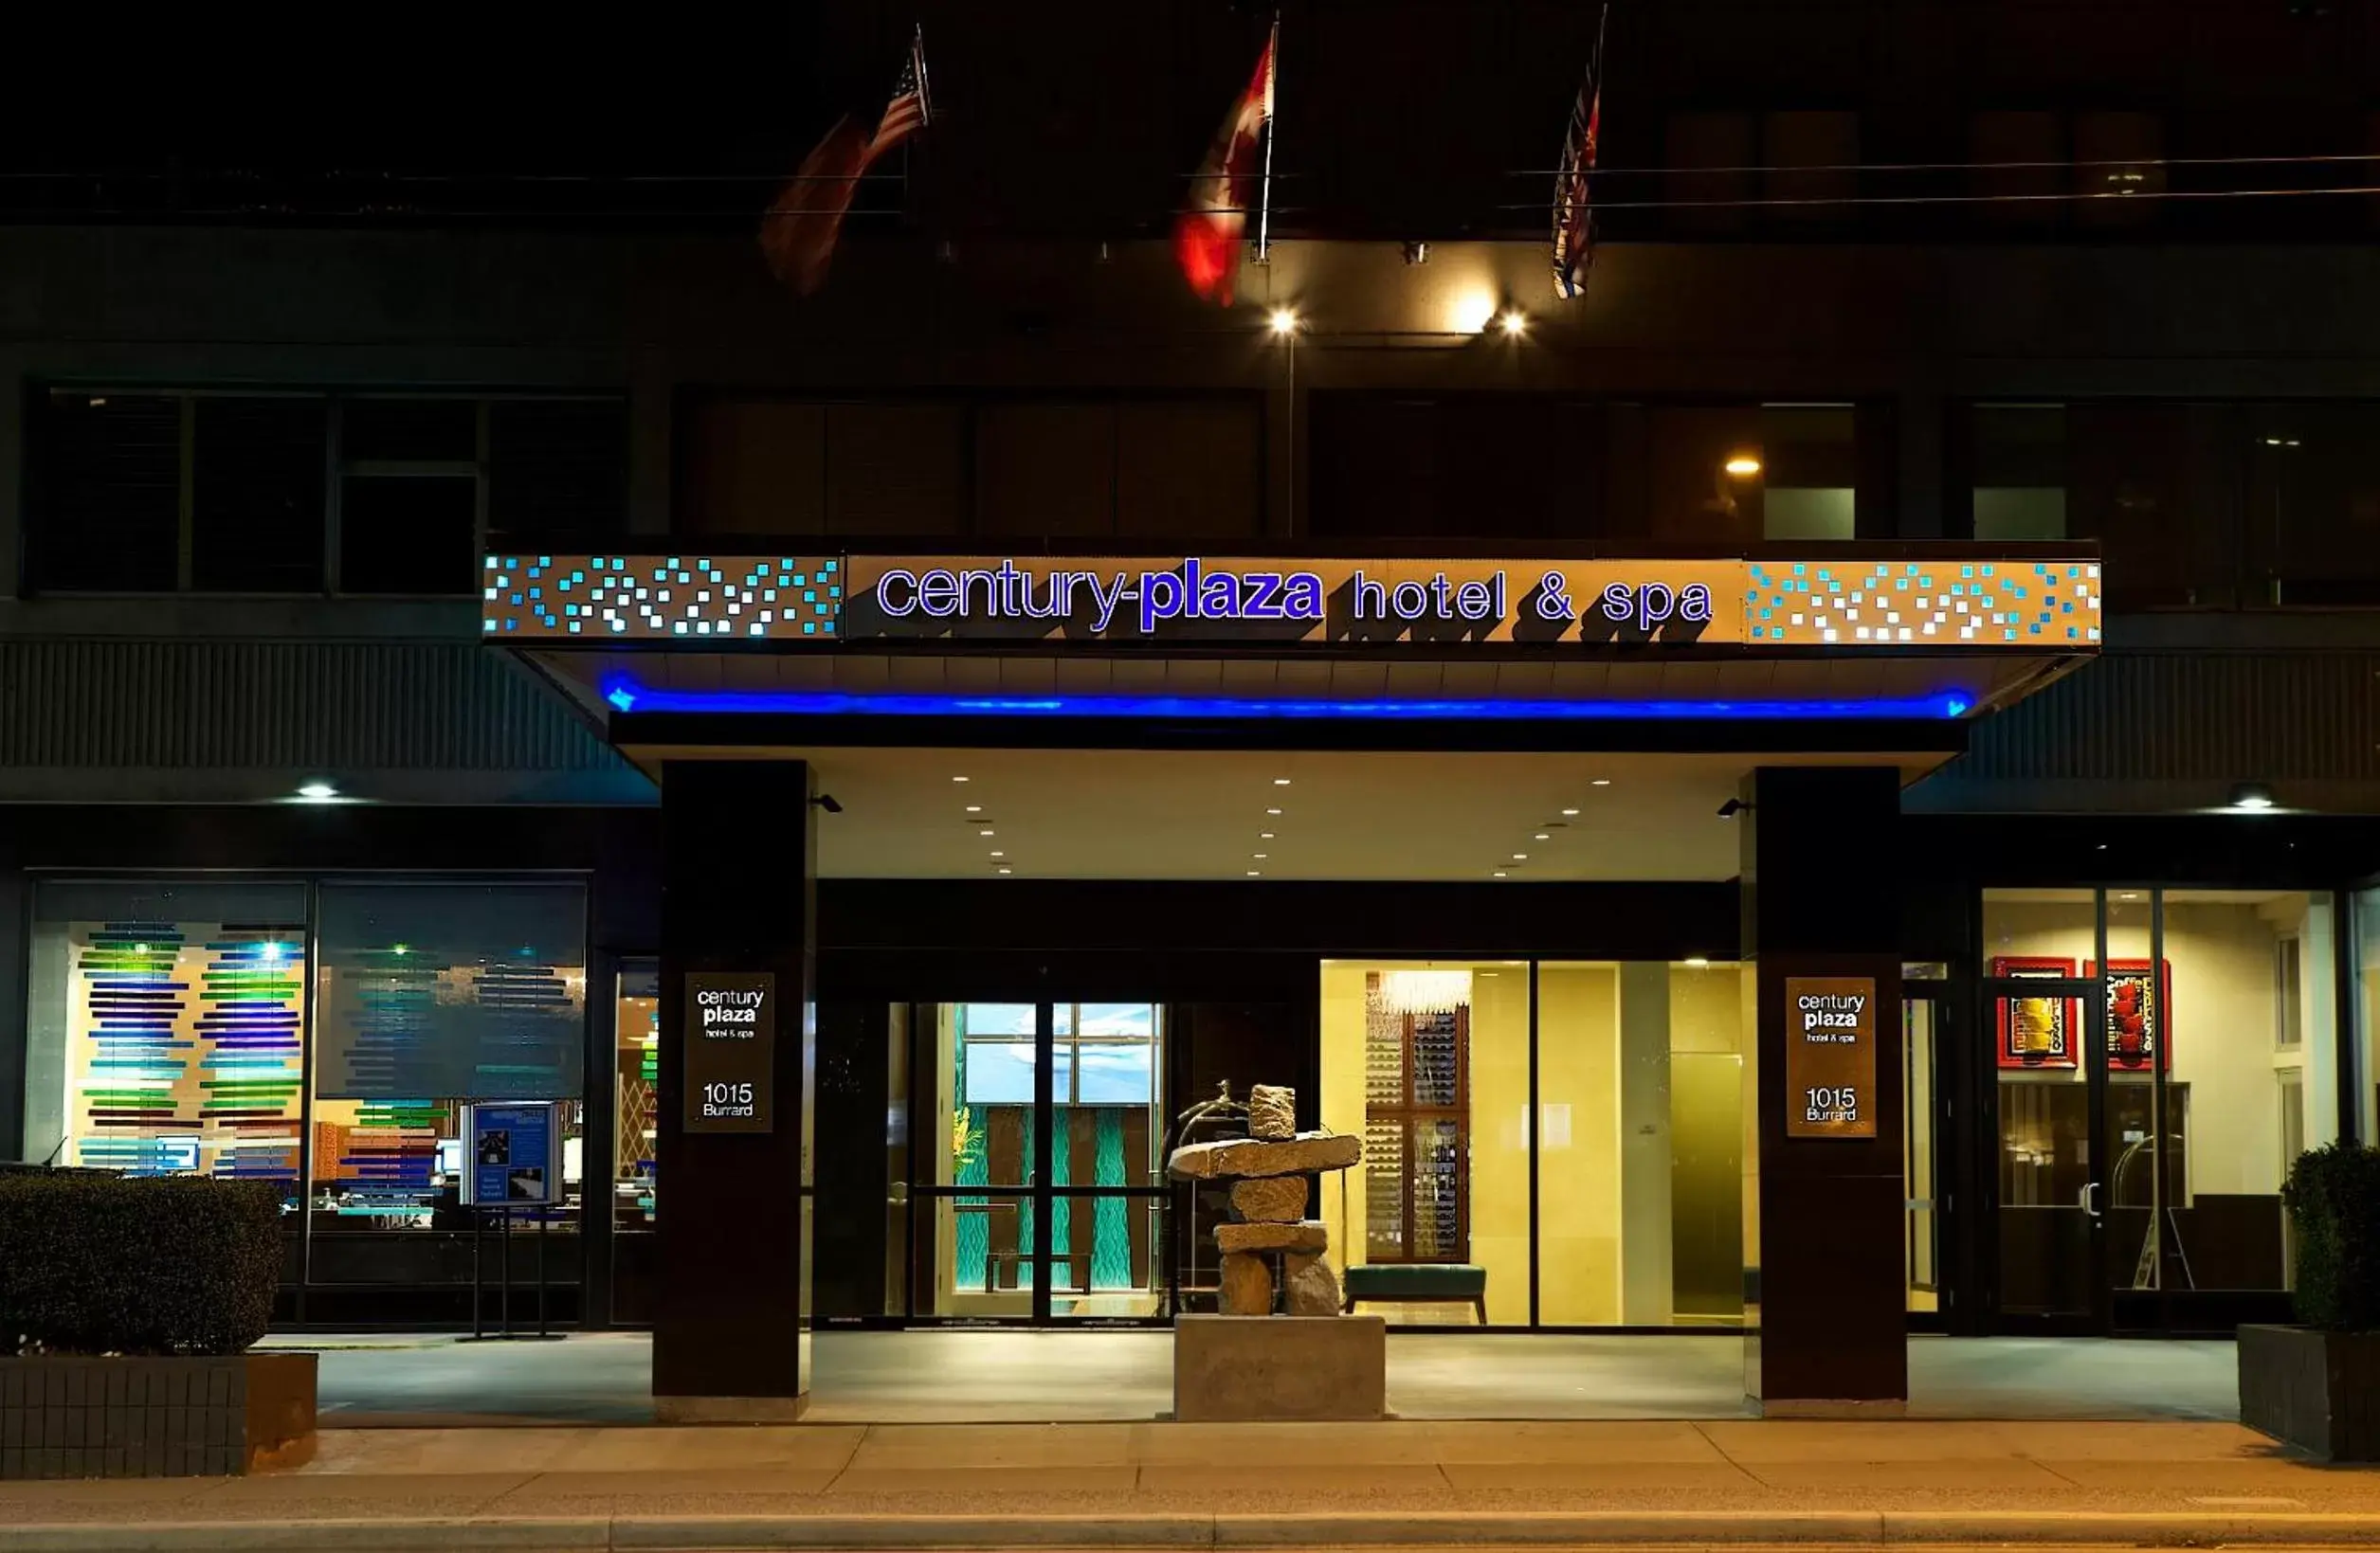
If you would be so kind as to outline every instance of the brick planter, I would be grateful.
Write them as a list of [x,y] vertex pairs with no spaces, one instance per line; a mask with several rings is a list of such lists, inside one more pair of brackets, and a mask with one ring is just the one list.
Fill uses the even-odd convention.
[[2247,1326],[2238,1328],[2237,1356],[2242,1422],[2329,1462],[2380,1462],[2380,1333],[2338,1333],[2298,1326]]
[[313,1353],[247,1354],[208,1358],[49,1356],[0,1359],[0,1479],[241,1475],[263,1466],[296,1466],[311,1458],[315,1448],[317,1358]]

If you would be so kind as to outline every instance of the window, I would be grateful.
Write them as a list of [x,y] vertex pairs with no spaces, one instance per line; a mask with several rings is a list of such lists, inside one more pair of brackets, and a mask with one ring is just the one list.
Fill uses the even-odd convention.
[[2303,1041],[2304,1015],[2302,975],[2303,939],[2293,931],[2275,940],[2275,1045],[2281,1048],[2301,1048]]
[[1747,202],[1753,197],[1752,170],[1758,165],[1753,117],[1742,112],[1696,112],[1671,115],[1665,135],[1666,171],[1662,197],[1674,230],[1711,236],[1740,231],[1747,226]]
[[40,591],[453,594],[471,592],[481,537],[492,528],[607,534],[625,526],[626,408],[617,399],[341,396],[318,392],[132,391],[62,388],[35,397],[29,411],[27,547],[30,586]]
[[[572,1238],[549,1250],[549,1281],[575,1281],[577,1201],[586,1165],[581,1066],[585,1028],[584,888],[575,882],[41,879],[35,884],[27,968],[25,1147],[33,1160],[141,1175],[195,1174],[271,1183],[282,1194],[290,1240],[285,1281],[351,1291],[472,1282],[471,1216],[458,1201],[463,1145],[455,1108],[469,1099],[554,1100],[562,1125],[564,1201],[515,1215]],[[516,1237],[516,1281],[532,1281],[534,1248]]]
[[2055,541],[2067,537],[2066,419],[2061,405],[1978,405],[1972,410],[1973,470],[1972,488],[1973,537],[1979,541]]
[[2380,405],[2352,403],[2280,404],[2247,406],[2244,423],[2229,429],[2246,468],[2245,539],[2255,603],[2324,606],[2380,604],[2380,479],[2370,453],[2380,435]]
[[172,396],[97,392],[88,394],[52,394],[35,399],[27,554],[36,585],[48,588],[164,590],[179,586],[184,402]]
[[[2298,891],[2140,889],[1985,892],[1986,974],[2004,979],[1987,1015],[1998,1084],[2002,1309],[2069,1312],[2090,1308],[2093,1279],[2115,1291],[2118,1325],[2161,1318],[2127,1316],[2129,1296],[2155,1291],[2169,1296],[2167,1319],[2187,1327],[2190,1296],[2215,1291],[2279,1291],[2285,1283],[2280,1187],[2294,1151],[2337,1135],[2337,1014],[2333,1005],[2331,896]],[[2093,1213],[2105,1213],[2106,1259],[2098,1266],[2076,1255],[2076,1235]],[[2103,1061],[2108,1082],[2103,1130],[2092,1131],[2088,1076],[2091,1061]],[[2103,986],[2104,1016],[2070,993],[2073,980]],[[2027,978],[2068,978],[2068,988],[2035,998],[2022,990]]]
[[1252,396],[1196,399],[961,402],[706,400],[690,403],[681,417],[681,476],[676,526],[687,535],[954,535],[1214,538],[1257,533],[1262,495],[1261,406]]
[[2166,185],[2162,124],[2155,115],[2135,112],[2086,112],[2073,117],[2073,190],[2080,198],[2076,208],[2076,223],[2086,228],[2137,227],[2152,223]]
[[1737,545],[1757,540],[1798,541],[1849,539],[1856,536],[1857,413],[1848,404],[1656,407],[1647,412],[1652,500],[1651,532],[1658,537]]
[[145,1175],[199,1174],[275,1182],[294,1206],[299,1188],[302,1113],[303,1038],[310,948],[308,888],[302,883],[43,882],[36,889],[30,956],[26,1147],[30,1160]]
[[[1146,1002],[974,1003],[921,1005],[891,1027],[917,1041],[920,1076],[930,1068],[933,1120],[922,1129],[910,1199],[918,1210],[909,1225],[918,1313],[994,1318],[1032,1313],[1037,1265],[1047,1269],[1051,1316],[1143,1318],[1160,1309],[1160,1223],[1164,1023],[1159,1006]],[[1050,1041],[1049,1107],[1037,1105],[1038,1046],[1045,1018]]]
[[473,475],[376,473],[343,477],[341,488],[341,547],[337,591],[354,594],[418,595],[467,592],[477,566],[479,479]]
[[615,1024],[613,1209],[615,1233],[645,1232],[653,1228],[656,1212],[656,1147],[660,1093],[658,1056],[660,1038],[660,974],[657,963],[642,961],[623,966],[616,978]]
[[[1327,1181],[1318,1210],[1348,1266],[1393,1262],[1463,1263],[1484,1270],[1488,1324],[1572,1326],[1736,1324],[1743,1314],[1743,1008],[1737,966],[1684,963],[1540,963],[1331,961],[1321,966],[1321,1112],[1326,1127],[1365,1136],[1364,1165]],[[1393,1319],[1440,1324],[1467,1319],[1445,1306],[1377,1307]],[[1536,1046],[1531,1052],[1533,983]]]
[[1854,408],[1847,406],[1771,406],[1761,409],[1762,457],[1766,466],[1756,479],[1763,484],[1760,536],[1771,541],[1841,541],[1855,538],[1857,456]]
[[1762,213],[1775,224],[1790,226],[1842,225],[1853,219],[1858,208],[1848,203],[1856,194],[1860,150],[1858,115],[1844,111],[1790,111],[1766,114],[1763,120],[1764,198],[1774,203]]
[[2241,508],[2248,431],[2241,406],[2135,401],[1967,406],[1955,440],[1969,464],[1963,480],[1976,539],[2008,541],[2078,537],[2098,540],[2105,556],[2110,603],[2117,608],[2235,607],[2242,602]]
[[1997,229],[2026,231],[2057,226],[2060,218],[2067,174],[2062,116],[2048,111],[1985,111],[1971,116],[1969,126],[1970,169],[1968,192],[1978,200],[1971,208],[1979,224]]
[[1308,405],[1309,526],[1314,534],[1349,537],[1582,538],[1613,532],[1612,483],[1632,462],[1618,441],[1635,428],[1630,409],[1549,395],[1482,393],[1436,397],[1360,392],[1316,392]]
[[[318,889],[309,1201],[309,1281],[317,1284],[470,1280],[469,1219],[458,1198],[463,1162],[458,1110],[465,1101],[518,1099],[560,1101],[565,1163],[563,1204],[527,1212],[574,1228],[583,1178],[583,1051],[586,999],[585,890],[577,884],[437,883],[326,882]],[[419,1244],[401,1235],[392,1245],[387,1232],[425,1232]]]
[[189,586],[200,591],[301,592],[319,587],[324,540],[326,402],[313,398],[212,397],[189,401],[192,462]]

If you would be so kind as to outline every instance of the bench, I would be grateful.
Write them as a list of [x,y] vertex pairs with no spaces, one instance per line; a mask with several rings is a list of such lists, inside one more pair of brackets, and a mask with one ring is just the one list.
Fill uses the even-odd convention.
[[1408,1263],[1373,1263],[1348,1267],[1344,1272],[1344,1311],[1352,1312],[1358,1301],[1403,1303],[1469,1303],[1481,1326],[1487,1325],[1485,1299],[1486,1268],[1472,1264]]

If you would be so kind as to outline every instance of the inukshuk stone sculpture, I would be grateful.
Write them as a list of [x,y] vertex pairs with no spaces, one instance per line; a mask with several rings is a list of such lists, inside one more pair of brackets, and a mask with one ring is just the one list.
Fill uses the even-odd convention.
[[1361,1138],[1323,1130],[1299,1134],[1295,1128],[1295,1091],[1284,1087],[1255,1085],[1248,1099],[1250,1137],[1184,1146],[1172,1153],[1168,1166],[1174,1176],[1197,1180],[1230,1180],[1230,1221],[1218,1226],[1214,1235],[1222,1254],[1220,1309],[1226,1315],[1263,1316],[1280,1312],[1299,1316],[1335,1316],[1340,1312],[1340,1283],[1326,1256],[1328,1238],[1325,1223],[1305,1217],[1309,1191],[1306,1175],[1348,1169],[1361,1161]]

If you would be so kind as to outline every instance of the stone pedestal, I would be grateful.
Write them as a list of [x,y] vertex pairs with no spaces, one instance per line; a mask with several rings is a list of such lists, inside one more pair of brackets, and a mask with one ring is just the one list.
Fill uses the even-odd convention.
[[1185,1314],[1175,1320],[1173,1363],[1174,1417],[1177,1421],[1322,1420],[1374,1420],[1386,1416],[1386,1321],[1379,1316],[1268,1317]]

